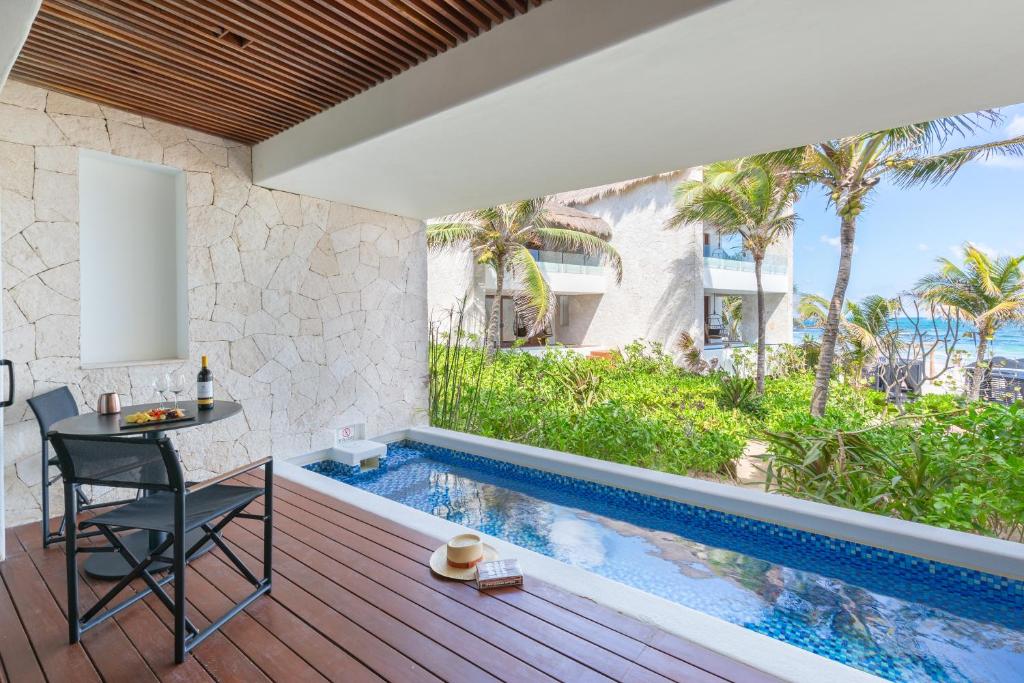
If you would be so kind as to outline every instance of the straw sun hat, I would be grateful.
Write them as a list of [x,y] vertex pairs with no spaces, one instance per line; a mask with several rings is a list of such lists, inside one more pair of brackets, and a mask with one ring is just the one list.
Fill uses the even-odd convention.
[[479,535],[467,533],[455,536],[435,551],[430,558],[430,566],[433,572],[441,576],[453,579],[466,581],[474,579],[476,566],[481,562],[497,559],[498,555],[497,551],[490,545],[483,543]]

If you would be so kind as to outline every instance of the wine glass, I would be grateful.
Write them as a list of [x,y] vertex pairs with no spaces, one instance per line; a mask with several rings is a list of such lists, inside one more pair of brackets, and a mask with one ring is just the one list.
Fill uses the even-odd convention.
[[184,373],[175,373],[170,376],[170,390],[174,395],[174,408],[178,409],[179,396],[186,390],[188,381]]
[[169,373],[159,373],[154,380],[153,385],[158,397],[158,403],[162,405],[158,407],[163,408],[163,403],[166,399],[171,387],[171,378]]

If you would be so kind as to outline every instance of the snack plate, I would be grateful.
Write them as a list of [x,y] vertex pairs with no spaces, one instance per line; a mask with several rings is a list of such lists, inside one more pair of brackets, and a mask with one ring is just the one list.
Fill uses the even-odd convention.
[[196,416],[186,414],[185,416],[177,418],[168,418],[160,420],[153,420],[143,423],[127,423],[123,421],[119,423],[119,428],[123,430],[154,426],[185,421],[194,420]]

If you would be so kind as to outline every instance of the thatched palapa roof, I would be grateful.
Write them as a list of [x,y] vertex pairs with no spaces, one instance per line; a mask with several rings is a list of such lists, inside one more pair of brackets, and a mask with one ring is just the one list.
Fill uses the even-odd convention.
[[546,212],[549,222],[556,226],[564,227],[582,231],[598,236],[606,240],[610,239],[612,235],[611,226],[604,220],[594,215],[578,209],[570,207],[555,201],[549,200],[546,205]]
[[[587,232],[607,240],[611,238],[612,234],[611,226],[604,220],[594,215],[581,210],[567,206],[548,197],[545,203],[547,220],[556,227],[564,227]],[[427,224],[446,222],[472,222],[477,219],[474,211],[466,211],[434,219],[428,220]]]
[[603,185],[564,192],[553,195],[554,201],[565,205],[574,207],[588,204],[594,201],[610,196],[622,194],[641,185],[656,181],[672,179],[684,175],[687,170],[683,169]]

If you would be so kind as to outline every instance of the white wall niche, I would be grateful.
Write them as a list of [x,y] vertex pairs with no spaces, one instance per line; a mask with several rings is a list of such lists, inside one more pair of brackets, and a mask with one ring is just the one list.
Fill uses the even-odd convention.
[[83,368],[111,367],[188,359],[188,307],[185,174],[179,169],[88,150],[81,150],[79,170],[81,299],[81,363]]

